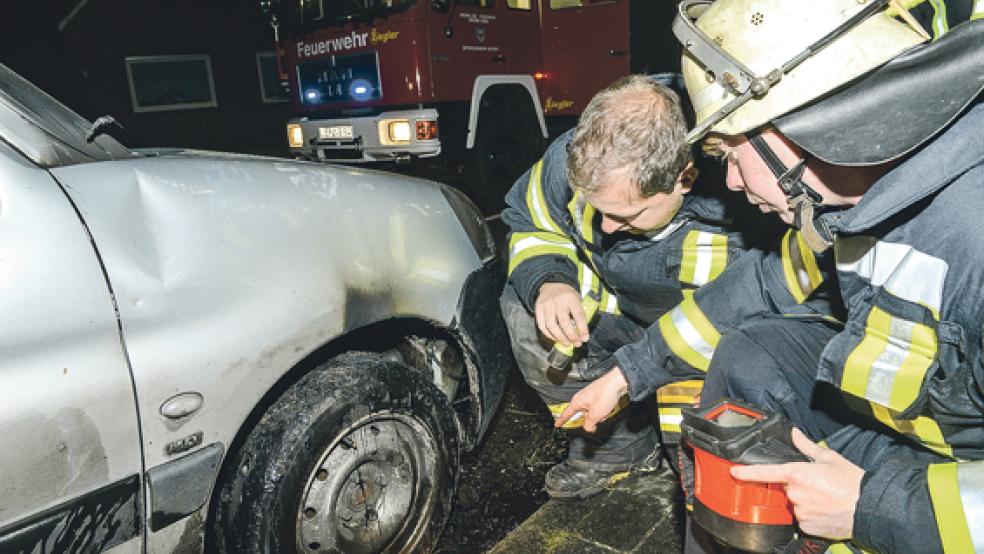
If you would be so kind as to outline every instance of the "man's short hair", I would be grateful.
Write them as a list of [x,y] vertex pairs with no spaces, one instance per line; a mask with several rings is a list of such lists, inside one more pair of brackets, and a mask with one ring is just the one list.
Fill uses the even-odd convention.
[[572,189],[588,194],[597,190],[604,176],[612,171],[629,167],[632,181],[638,188],[641,199],[672,191],[680,174],[692,159],[692,150],[686,142],[687,127],[677,94],[670,89],[645,76],[631,75],[620,79],[596,94],[583,112],[568,147],[567,177]]

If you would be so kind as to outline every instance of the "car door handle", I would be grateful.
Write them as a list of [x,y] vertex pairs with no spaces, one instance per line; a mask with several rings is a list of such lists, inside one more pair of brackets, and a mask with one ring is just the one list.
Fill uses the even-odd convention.
[[628,54],[627,50],[620,50],[612,49],[607,53],[611,56],[616,57],[624,57]]
[[506,56],[505,56],[501,54],[496,54],[498,55],[493,56],[493,61],[496,63],[505,63],[506,61]]

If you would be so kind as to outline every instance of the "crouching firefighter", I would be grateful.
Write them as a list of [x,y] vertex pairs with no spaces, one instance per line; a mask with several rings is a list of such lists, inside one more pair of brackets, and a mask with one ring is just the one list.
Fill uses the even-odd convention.
[[[615,350],[644,336],[644,328],[692,290],[713,280],[744,247],[744,237],[732,230],[733,208],[742,201],[691,190],[696,176],[690,147],[685,143],[686,125],[677,95],[651,78],[633,76],[621,79],[596,95],[586,108],[576,128],[555,140],[544,156],[510,190],[502,220],[510,227],[509,280],[501,301],[517,362],[524,376],[555,414],[590,380],[610,368]],[[658,468],[658,439],[646,406],[632,405],[607,421],[601,434],[589,435],[571,426],[568,458],[548,471],[544,488],[553,498],[584,498],[601,491],[613,476],[635,468]],[[680,405],[689,405],[700,389],[700,381],[676,383],[663,391],[662,420],[666,433],[679,433]]]
[[[696,294],[694,308],[717,333],[701,403],[728,397],[783,415],[797,428],[790,439],[810,461],[730,469],[730,476],[741,481],[780,483],[791,500],[803,541],[816,541],[807,551],[905,553],[984,553],[984,327],[984,245],[979,241],[984,194],[984,18],[961,23],[927,44],[920,31],[886,13],[887,1],[731,0],[684,0],[673,29],[685,47],[684,74],[698,119],[690,140],[709,137],[729,164],[727,184],[777,213],[783,221],[798,228],[810,249],[834,253],[838,291],[846,311],[843,325],[784,317],[760,309],[719,308],[729,298],[768,298],[773,292],[759,272],[736,266]],[[668,341],[654,336],[644,363],[603,376],[572,399],[567,415],[583,410],[587,430],[627,391],[633,399],[645,399],[665,378],[666,366],[679,360]],[[714,547],[693,535],[687,550],[704,551]],[[980,1],[975,16],[984,16]]]

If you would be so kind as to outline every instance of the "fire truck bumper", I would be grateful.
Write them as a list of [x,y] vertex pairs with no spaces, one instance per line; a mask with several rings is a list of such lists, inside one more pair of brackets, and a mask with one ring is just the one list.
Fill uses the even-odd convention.
[[384,112],[377,115],[362,117],[330,119],[318,119],[302,118],[290,120],[287,127],[288,138],[291,153],[296,157],[329,162],[345,162],[349,163],[391,161],[438,156],[442,150],[437,130],[438,111],[431,109],[421,109]]

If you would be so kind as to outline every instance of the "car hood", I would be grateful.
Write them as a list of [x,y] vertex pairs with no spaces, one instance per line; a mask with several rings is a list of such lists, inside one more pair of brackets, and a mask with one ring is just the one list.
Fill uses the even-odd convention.
[[175,340],[190,323],[228,341],[228,330],[254,325],[248,334],[267,343],[289,342],[304,351],[348,329],[389,317],[409,315],[450,323],[464,278],[482,264],[437,183],[369,170],[269,158],[200,151],[157,150],[134,159],[74,165],[51,170],[76,205],[105,264],[127,331],[127,341],[149,339],[170,329]]

